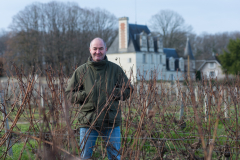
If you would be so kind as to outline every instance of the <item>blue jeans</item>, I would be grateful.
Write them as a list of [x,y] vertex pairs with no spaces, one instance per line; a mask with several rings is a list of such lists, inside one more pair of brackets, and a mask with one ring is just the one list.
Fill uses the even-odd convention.
[[[103,130],[100,135],[106,143],[107,145],[107,149],[108,159],[110,160],[115,159],[120,160],[120,153],[117,152],[120,150],[120,144],[121,146],[120,139],[120,127],[118,126],[113,129],[111,128]],[[96,141],[99,134],[96,130],[92,130],[90,134],[89,133],[89,128],[80,128],[80,148],[82,152],[81,157],[82,159],[86,159],[91,158],[94,146]],[[111,137],[110,135],[111,133]]]

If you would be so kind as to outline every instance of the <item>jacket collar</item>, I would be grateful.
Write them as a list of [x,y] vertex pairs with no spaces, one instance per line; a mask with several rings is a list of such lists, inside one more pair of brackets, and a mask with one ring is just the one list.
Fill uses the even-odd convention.
[[91,56],[89,57],[87,63],[92,67],[97,70],[99,70],[104,69],[108,61],[106,54],[104,58],[102,61],[97,62],[93,61]]

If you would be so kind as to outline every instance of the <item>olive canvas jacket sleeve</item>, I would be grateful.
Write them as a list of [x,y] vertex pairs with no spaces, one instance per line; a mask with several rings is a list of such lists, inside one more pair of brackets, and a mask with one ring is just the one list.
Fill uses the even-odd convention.
[[68,84],[66,91],[67,96],[71,103],[76,104],[80,104],[79,107],[81,114],[79,115],[79,119],[80,127],[86,127],[92,125],[96,127],[108,127],[113,125],[115,126],[119,126],[121,122],[121,111],[119,105],[119,100],[124,100],[128,99],[133,89],[129,80],[120,66],[107,60],[107,56],[103,61],[97,62],[92,62],[89,58],[87,63],[77,68],[73,74]]
[[72,76],[68,85],[68,86],[66,90],[67,98],[70,99],[71,103],[74,104],[79,104],[83,103],[86,97],[86,93],[83,89],[82,81],[81,78],[83,78],[79,75],[82,73],[75,71]]

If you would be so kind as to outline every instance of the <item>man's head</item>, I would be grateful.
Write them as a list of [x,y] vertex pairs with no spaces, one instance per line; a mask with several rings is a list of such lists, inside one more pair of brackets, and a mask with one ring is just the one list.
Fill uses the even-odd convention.
[[100,38],[96,38],[91,41],[89,50],[92,57],[92,60],[96,62],[103,60],[106,54],[107,48],[105,42]]

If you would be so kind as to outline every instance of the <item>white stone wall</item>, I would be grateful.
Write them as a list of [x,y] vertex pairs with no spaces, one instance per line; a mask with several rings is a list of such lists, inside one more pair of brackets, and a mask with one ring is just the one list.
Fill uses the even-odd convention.
[[[151,75],[155,76],[156,75],[157,76],[157,80],[177,80],[179,79],[180,81],[184,80],[184,72],[168,71],[166,69],[166,56],[162,54],[162,63],[160,63],[160,54],[144,52],[140,52],[136,53],[124,53],[118,54],[120,53],[112,54],[107,54],[108,60],[117,64],[121,66],[126,73],[127,76],[130,77],[131,71],[132,68],[132,77],[131,77],[134,82],[136,82],[137,78],[138,80],[143,76],[146,80],[150,80],[151,79]],[[147,55],[146,56],[146,61],[144,64],[143,59],[143,54]],[[129,58],[131,58],[131,62],[129,62]],[[153,62],[152,59],[152,55],[153,57]]]
[[[162,65],[166,63],[160,63],[160,55],[155,53],[151,53],[145,52],[147,53],[142,52],[138,52],[140,53],[137,53],[136,58],[137,63],[136,67],[137,71],[137,79],[140,79],[140,76],[144,76],[145,79],[148,80],[151,78],[151,75],[155,76],[156,74],[158,80],[163,79],[162,77],[166,76],[165,75],[165,70],[166,72],[165,66]],[[146,56],[146,61],[144,64],[143,58],[143,54],[147,55]],[[164,58],[163,56],[162,58]]]
[[[117,64],[122,67],[122,68],[125,72],[128,77],[130,77],[131,71],[132,69],[132,73],[133,72],[131,76],[135,76],[130,78],[135,78],[133,79],[135,82],[136,75],[135,77],[136,73],[136,54],[134,53],[120,53],[122,54],[117,53],[115,54],[107,54],[108,60],[112,62]],[[131,63],[130,61],[131,58]]]

